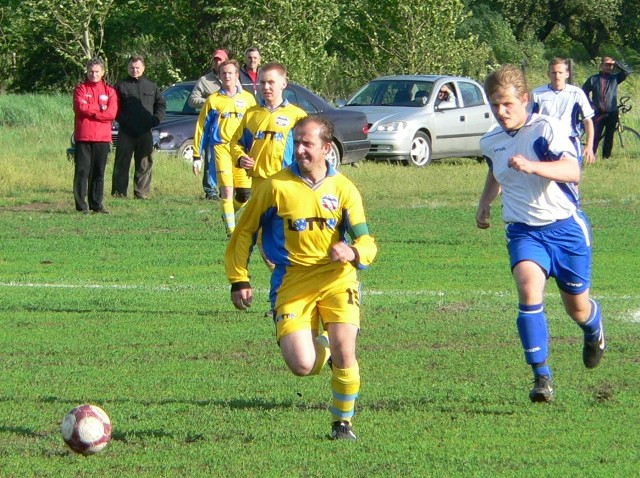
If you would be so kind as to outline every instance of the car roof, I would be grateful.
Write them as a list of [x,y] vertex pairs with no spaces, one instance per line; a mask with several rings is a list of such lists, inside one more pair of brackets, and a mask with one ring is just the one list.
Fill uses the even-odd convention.
[[370,81],[377,81],[400,80],[410,80],[414,81],[418,80],[425,81],[437,81],[442,79],[453,80],[470,80],[469,78],[461,77],[460,76],[444,75],[422,74],[408,75],[390,75],[378,77]]

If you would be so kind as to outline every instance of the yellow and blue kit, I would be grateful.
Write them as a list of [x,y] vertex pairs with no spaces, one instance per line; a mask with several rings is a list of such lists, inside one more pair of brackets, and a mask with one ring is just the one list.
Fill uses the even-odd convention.
[[[231,284],[249,284],[248,262],[256,239],[258,230],[262,229],[262,242],[266,256],[276,266],[272,275],[270,298],[273,309],[279,314],[279,307],[284,303],[314,294],[337,284],[347,284],[355,306],[359,306],[357,298],[359,283],[357,277],[357,269],[365,269],[372,263],[378,248],[368,230],[360,193],[351,181],[328,164],[327,176],[321,181],[312,185],[301,176],[296,162],[261,184],[248,204],[228,244],[225,255],[225,272]],[[346,242],[349,237],[357,258],[351,263],[331,262],[329,252],[331,246],[340,241]]]
[[[200,112],[194,135],[194,142],[195,148],[194,159],[205,156],[205,150],[209,151],[209,158],[214,158],[218,175],[218,183],[222,186],[234,186],[233,176],[237,176],[235,183],[235,187],[250,187],[250,180],[244,171],[240,170],[238,174],[234,174],[234,170],[239,169],[234,167],[230,150],[230,141],[237,130],[248,109],[256,105],[253,95],[244,90],[239,90],[235,95],[230,97],[224,90],[219,90],[209,96]],[[245,178],[246,184],[238,184],[238,180]]]
[[253,169],[249,171],[249,175],[254,178],[267,178],[290,165],[293,161],[293,128],[298,120],[308,115],[305,111],[286,100],[279,106],[272,110],[263,103],[248,110],[243,118],[240,126],[231,141],[231,151],[235,162],[242,156],[246,155],[254,159],[256,163]]

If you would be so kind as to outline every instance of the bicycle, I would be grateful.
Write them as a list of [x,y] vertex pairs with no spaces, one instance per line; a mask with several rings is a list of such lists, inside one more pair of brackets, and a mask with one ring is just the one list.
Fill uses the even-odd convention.
[[625,143],[636,148],[640,148],[640,134],[634,129],[623,124],[622,117],[632,109],[632,105],[627,103],[631,100],[631,96],[624,96],[619,99],[618,109],[619,113],[618,120],[616,127],[616,135],[619,141],[619,146],[624,149]]

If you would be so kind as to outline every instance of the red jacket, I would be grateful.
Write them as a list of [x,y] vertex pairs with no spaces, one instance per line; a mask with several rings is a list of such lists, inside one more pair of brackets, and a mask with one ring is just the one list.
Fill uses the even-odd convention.
[[117,114],[118,102],[116,91],[103,81],[95,82],[86,81],[76,86],[73,97],[73,107],[75,115],[74,135],[75,141],[88,142],[111,142],[111,125]]

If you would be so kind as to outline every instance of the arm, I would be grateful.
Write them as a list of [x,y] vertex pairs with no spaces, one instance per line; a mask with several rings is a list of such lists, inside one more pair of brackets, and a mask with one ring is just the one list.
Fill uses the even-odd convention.
[[100,102],[100,111],[96,114],[95,119],[99,121],[106,122],[111,122],[116,118],[118,110],[118,99],[117,94],[113,88],[107,86],[103,95],[107,97],[105,102],[101,97]]
[[490,219],[491,204],[500,192],[500,186],[491,170],[487,174],[484,187],[480,197],[479,203],[476,214],[476,226],[481,229],[485,229],[490,227],[489,219]]
[[518,154],[508,159],[508,166],[517,171],[529,174],[533,174],[546,179],[564,183],[578,183],[580,180],[580,168],[578,162],[573,158],[563,153],[559,160],[551,161],[531,161],[522,155]]
[[586,164],[591,164],[595,163],[596,159],[593,151],[594,137],[594,127],[592,119],[588,118],[583,121],[583,124],[585,128],[586,136],[586,142],[583,153],[583,157],[585,160]]
[[89,103],[85,98],[85,88],[82,83],[75,88],[73,98],[73,108],[74,112],[78,117],[91,118],[95,117],[96,114],[100,112],[100,107],[98,102]]
[[188,105],[195,109],[200,109],[204,104],[208,96],[208,90],[206,87],[206,77],[204,76],[199,79],[197,83],[193,89],[188,99]]
[[340,261],[344,263],[349,262],[357,269],[365,269],[369,267],[377,254],[377,246],[374,239],[370,234],[366,220],[361,195],[357,188],[351,184],[349,188],[345,191],[345,195],[348,199],[346,205],[347,214],[346,223],[350,225],[347,232],[353,243],[349,245],[342,241],[332,245],[329,252],[329,255],[332,262]]
[[153,126],[157,126],[161,122],[165,115],[166,109],[166,100],[162,95],[160,89],[156,87],[155,99],[154,103],[153,122]]

